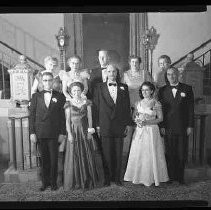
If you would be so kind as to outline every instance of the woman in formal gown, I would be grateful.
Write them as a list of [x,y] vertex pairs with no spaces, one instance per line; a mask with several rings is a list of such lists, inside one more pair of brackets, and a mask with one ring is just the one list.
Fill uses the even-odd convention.
[[135,107],[135,103],[140,99],[139,94],[139,90],[140,86],[144,81],[148,81],[152,82],[152,78],[149,72],[144,70],[141,70],[140,68],[141,62],[141,58],[133,55],[129,57],[129,62],[130,68],[128,71],[124,72],[123,79],[123,81],[122,82],[128,85],[129,93],[130,97],[130,101],[132,109]]
[[91,101],[84,98],[81,95],[84,88],[83,84],[79,82],[74,82],[68,87],[68,91],[71,95],[71,99],[65,103],[66,127],[68,136],[67,140],[65,156],[64,167],[64,190],[77,189],[81,188],[84,189],[89,189],[95,187],[97,183],[98,177],[98,172],[96,166],[91,135],[95,132],[90,118],[87,116],[92,116],[87,112],[91,112]]
[[58,65],[58,59],[55,57],[47,56],[44,60],[44,64],[45,68],[44,70],[40,70],[35,76],[31,90],[31,96],[34,92],[35,93],[38,91],[42,91],[43,89],[42,78],[42,74],[45,72],[49,72],[53,73],[54,78],[53,83],[53,89],[57,91],[61,92],[62,85],[61,81],[59,77],[59,70],[57,69]]
[[[141,57],[136,56],[132,55],[133,56],[130,56],[128,61],[129,63],[130,69],[123,74],[123,78],[122,82],[128,85],[129,94],[130,98],[131,112],[131,114],[133,114],[135,103],[140,99],[139,94],[139,89],[141,84],[145,81],[152,81],[152,78],[149,72],[144,70],[142,70],[140,69],[141,61]],[[127,157],[128,159],[129,151],[130,147],[133,133],[134,132],[134,128],[131,126],[130,125],[127,135],[124,140],[124,147],[127,153]]]
[[84,89],[82,95],[84,97],[86,97],[86,94],[88,90],[88,84],[87,80],[91,77],[90,76],[87,70],[82,70],[80,69],[81,65],[81,59],[78,55],[74,55],[70,57],[67,62],[70,68],[70,71],[67,72],[63,70],[59,73],[60,78],[62,81],[62,91],[68,101],[71,97],[68,92],[67,90],[69,85],[72,83],[77,81],[83,83],[84,87]]
[[135,184],[143,184],[146,186],[151,186],[154,182],[155,186],[159,186],[160,182],[166,182],[169,180],[167,170],[165,157],[164,152],[163,144],[161,140],[158,124],[160,122],[163,120],[161,105],[153,96],[155,89],[154,85],[149,82],[144,82],[140,89],[140,94],[141,100],[138,101],[135,106],[134,118],[137,125],[133,137],[126,170],[124,177],[124,181],[130,181]]

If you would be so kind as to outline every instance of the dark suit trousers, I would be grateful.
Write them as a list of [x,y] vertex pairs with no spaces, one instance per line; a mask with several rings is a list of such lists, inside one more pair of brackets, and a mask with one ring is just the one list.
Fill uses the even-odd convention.
[[184,175],[185,163],[187,158],[188,148],[188,139],[186,135],[182,135],[172,134],[171,132],[167,131],[166,130],[165,143],[165,148],[166,158],[168,173],[170,180],[174,180],[176,181],[183,182],[184,180]]
[[122,156],[123,146],[123,138],[115,138],[103,137],[101,138],[102,142],[102,147],[103,161],[103,165],[104,171],[105,181],[112,181],[116,182],[120,181],[121,177]]
[[56,185],[57,178],[58,172],[58,143],[57,139],[59,138],[53,139],[49,139],[45,138],[47,139],[39,139],[38,142],[39,142],[38,144],[41,155],[41,171],[42,183],[43,185],[47,185],[51,184],[52,185]]

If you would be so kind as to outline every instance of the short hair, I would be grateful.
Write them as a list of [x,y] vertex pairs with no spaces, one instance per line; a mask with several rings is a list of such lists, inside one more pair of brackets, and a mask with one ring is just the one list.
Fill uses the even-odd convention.
[[42,77],[43,79],[43,76],[51,76],[53,79],[53,73],[49,72],[43,72]]
[[74,58],[78,59],[81,64],[82,60],[81,57],[75,54],[71,56],[67,61],[68,65],[70,61]]
[[180,72],[179,72],[178,68],[171,66],[173,67],[169,67],[166,71],[166,75],[167,75],[167,71],[171,69],[175,71],[173,72],[175,72],[179,75]]
[[97,50],[98,55],[100,51],[104,51],[108,53],[109,50],[104,48],[101,48]]
[[71,83],[68,87],[68,93],[71,93],[72,88],[75,86],[79,87],[81,90],[82,92],[84,90],[84,86],[83,83],[79,82],[75,82]]
[[117,72],[118,70],[117,64],[113,63],[109,63],[107,66],[107,68],[110,66],[114,67],[116,70]]
[[152,90],[153,91],[152,95],[153,95],[155,91],[155,87],[154,84],[148,81],[145,81],[145,83],[144,81],[139,89],[139,95],[142,100],[144,98],[142,92],[142,87],[145,86],[149,87],[151,91]]
[[161,55],[158,59],[158,63],[160,59],[165,59],[168,64],[171,64],[171,60],[169,56],[167,55]]
[[56,57],[49,56],[45,57],[44,62],[44,64],[45,64],[49,62],[56,63],[57,66],[58,64],[58,59]]
[[130,56],[129,56],[128,60],[129,64],[132,59],[137,59],[140,65],[142,61],[142,60],[140,56],[132,55]]

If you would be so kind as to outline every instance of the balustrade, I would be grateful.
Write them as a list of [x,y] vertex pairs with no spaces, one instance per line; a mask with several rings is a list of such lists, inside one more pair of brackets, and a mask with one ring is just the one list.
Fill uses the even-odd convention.
[[21,170],[26,170],[35,168],[40,166],[40,156],[37,149],[37,145],[36,144],[32,144],[29,137],[29,125],[28,120],[29,116],[24,114],[20,114],[22,115],[16,116],[14,115],[9,117],[8,125],[9,133],[9,138],[10,158],[10,165],[13,169],[23,171]]

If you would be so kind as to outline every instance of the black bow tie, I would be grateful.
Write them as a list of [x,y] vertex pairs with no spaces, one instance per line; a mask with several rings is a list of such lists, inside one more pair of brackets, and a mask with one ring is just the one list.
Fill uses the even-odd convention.
[[50,93],[50,95],[52,91],[50,90],[43,90],[44,93]]
[[106,69],[106,67],[101,67],[101,71],[102,70]]
[[173,85],[169,87],[172,89],[178,89],[178,85],[174,86]]
[[110,83],[107,85],[112,86],[117,86],[117,84],[115,83]]

